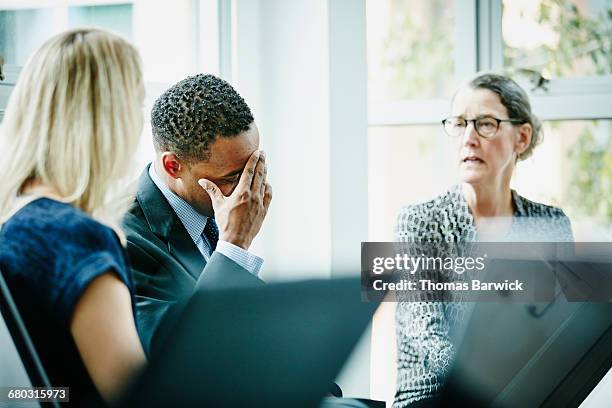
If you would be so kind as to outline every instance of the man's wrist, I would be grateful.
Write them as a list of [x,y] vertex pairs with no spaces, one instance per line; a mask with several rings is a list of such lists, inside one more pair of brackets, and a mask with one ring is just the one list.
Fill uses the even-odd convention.
[[225,241],[241,248],[244,250],[248,250],[249,246],[250,246],[250,242],[239,236],[225,235],[224,235],[219,239]]
[[263,263],[263,259],[253,254],[248,251],[229,242],[222,239],[218,241],[216,251],[224,255],[245,269],[253,275],[257,276]]

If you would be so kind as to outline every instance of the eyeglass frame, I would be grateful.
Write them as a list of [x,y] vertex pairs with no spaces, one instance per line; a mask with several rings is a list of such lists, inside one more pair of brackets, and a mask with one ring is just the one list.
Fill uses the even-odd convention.
[[[486,139],[490,139],[496,136],[499,130],[501,122],[506,122],[514,124],[523,124],[528,122],[520,119],[515,119],[511,118],[507,119],[502,119],[487,115],[483,115],[472,119],[461,118],[460,116],[453,116],[445,118],[441,122],[443,126],[444,132],[450,137],[456,138],[461,135],[452,135],[447,131],[445,123],[450,119],[455,118],[459,118],[463,119],[466,123],[465,129],[463,129],[463,135],[469,124],[471,121],[475,130],[479,137]],[[497,123],[497,127],[494,133],[490,136],[483,136],[478,129],[476,122],[477,121],[485,118],[494,119]]]

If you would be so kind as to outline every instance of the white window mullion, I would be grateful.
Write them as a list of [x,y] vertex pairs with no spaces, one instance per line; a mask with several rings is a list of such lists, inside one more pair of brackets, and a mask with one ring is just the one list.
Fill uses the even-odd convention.
[[220,0],[193,0],[194,2],[195,34],[194,45],[196,56],[196,67],[197,71],[216,75],[220,75],[221,71],[221,59],[222,53],[221,49],[222,43],[220,13]]
[[530,97],[532,104],[533,110],[541,120],[585,120],[612,119],[612,94],[581,94],[570,96],[534,96]]
[[219,43],[219,73],[222,78],[231,83],[232,83],[233,71],[233,59],[235,47],[234,44],[235,39],[233,37],[234,32],[233,23],[233,0],[218,0]]
[[492,22],[489,24],[490,44],[490,52],[491,54],[489,58],[492,70],[498,70],[502,69],[504,64],[503,47],[504,47],[502,29],[502,0],[489,0],[489,14]]
[[534,110],[542,120],[569,120],[608,119],[612,118],[612,74],[598,77],[591,77],[552,79],[543,87],[535,88],[534,82],[521,78],[517,78],[517,82],[528,92]]
[[503,46],[501,24],[502,18],[502,5],[501,0],[477,0],[477,7],[478,54],[478,71],[496,70],[502,68],[503,64]]
[[454,48],[453,58],[455,69],[454,75],[457,82],[477,72],[478,66],[477,44],[478,38],[477,22],[478,0],[471,0],[469,1],[456,1],[454,7],[455,17]]
[[3,10],[8,10],[12,9],[16,10],[27,9],[52,8],[58,7],[81,6],[93,6],[116,5],[120,4],[133,3],[133,0],[2,0],[0,7]]

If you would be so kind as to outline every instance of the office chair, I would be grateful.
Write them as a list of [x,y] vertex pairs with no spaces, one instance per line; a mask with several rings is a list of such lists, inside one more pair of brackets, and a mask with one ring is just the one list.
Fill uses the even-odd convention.
[[[0,269],[0,313],[5,322],[31,383],[32,387],[51,387],[50,382],[21,317]],[[41,406],[47,408],[60,408],[59,402],[53,402],[40,402]]]

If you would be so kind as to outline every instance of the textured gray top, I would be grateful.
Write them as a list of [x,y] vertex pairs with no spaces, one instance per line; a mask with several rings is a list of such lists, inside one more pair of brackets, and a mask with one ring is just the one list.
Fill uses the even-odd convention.
[[[397,306],[396,317],[396,328],[398,353],[397,360],[397,387],[393,408],[406,407],[411,403],[437,394],[450,367],[454,354],[454,347],[450,340],[452,332],[462,320],[470,307],[470,303],[444,302],[400,301]],[[448,243],[449,250],[458,247],[452,243],[476,242],[478,238],[474,220],[462,192],[461,185],[456,185],[434,199],[424,203],[405,207],[400,211],[395,229],[395,240],[401,242],[424,243]],[[512,197],[515,211],[509,233],[499,241],[567,242],[573,240],[570,222],[561,209],[531,201],[520,196],[512,189]]]

